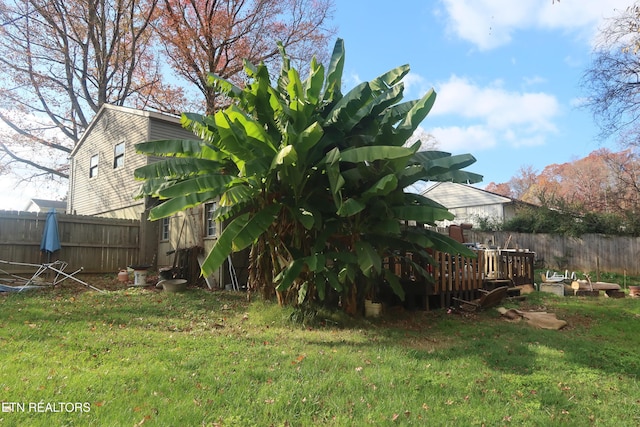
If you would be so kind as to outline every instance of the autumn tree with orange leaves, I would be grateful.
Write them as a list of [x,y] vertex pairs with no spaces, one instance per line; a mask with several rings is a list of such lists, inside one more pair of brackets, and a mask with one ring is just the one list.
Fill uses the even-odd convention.
[[[186,111],[212,112],[216,105],[217,90],[208,85],[210,72],[239,83],[238,79],[245,57],[254,63],[267,62],[277,56],[276,42],[281,41],[293,59],[300,58],[306,63],[314,54],[320,59],[327,46],[327,40],[333,33],[329,26],[334,0],[97,0],[89,2],[82,0],[0,0],[0,174],[21,171],[23,179],[44,178],[64,182],[69,172],[68,155],[103,103],[178,113]],[[168,64],[182,79],[170,78]]]
[[206,114],[213,114],[219,105],[220,92],[210,84],[209,72],[232,81],[241,87],[243,77],[239,74],[243,69],[245,59],[254,64],[268,63],[279,58],[276,42],[281,42],[294,63],[298,60],[305,64],[314,54],[319,60],[326,57],[329,37],[333,35],[333,30],[328,26],[333,12],[333,0],[160,0],[161,18],[156,25],[157,32],[163,43],[172,67],[177,74],[197,87],[204,96]]
[[[585,214],[593,221],[613,223],[627,231],[639,229],[640,224],[636,224],[637,213],[640,209],[640,158],[634,151],[629,149],[619,152],[613,152],[603,148],[591,153],[586,157],[568,163],[547,165],[539,174],[530,167],[524,167],[509,182],[500,184],[492,183],[485,188],[489,191],[515,198],[553,210],[555,215],[564,214],[568,217],[579,218],[584,223]],[[526,215],[532,214],[529,210]]]
[[89,2],[78,0],[0,0],[0,161],[4,167],[15,165],[31,168],[33,175],[43,174],[63,179],[68,177],[68,155],[95,114],[104,103],[142,108],[175,109],[180,107],[180,92],[167,85],[163,78],[150,23],[158,16],[157,0],[100,0]]

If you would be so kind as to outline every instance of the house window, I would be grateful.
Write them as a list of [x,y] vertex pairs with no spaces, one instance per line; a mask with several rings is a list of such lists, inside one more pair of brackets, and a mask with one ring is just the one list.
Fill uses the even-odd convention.
[[205,233],[206,237],[217,237],[217,226],[216,222],[214,218],[214,213],[217,208],[217,203],[215,202],[205,203]]
[[98,159],[99,157],[97,153],[96,155],[94,155],[90,158],[89,177],[92,178],[97,176],[98,174]]
[[161,223],[161,233],[160,240],[163,241],[167,241],[169,240],[170,232],[170,218],[166,217],[167,218],[162,218]]
[[115,145],[114,150],[114,157],[113,168],[115,169],[124,166],[125,147],[125,143],[121,141],[121,143]]

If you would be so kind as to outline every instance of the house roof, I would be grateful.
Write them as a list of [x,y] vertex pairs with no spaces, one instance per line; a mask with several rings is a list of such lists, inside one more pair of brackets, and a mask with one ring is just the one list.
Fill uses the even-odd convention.
[[450,209],[465,207],[515,203],[517,200],[468,185],[450,182],[438,182],[433,185],[422,192],[423,195]]
[[89,125],[85,130],[70,154],[72,158],[83,144],[86,138],[91,132],[106,110],[118,111],[125,113],[132,114],[177,124],[181,123],[180,117],[162,113],[143,110],[109,104],[104,103],[91,121]]
[[42,211],[46,209],[66,209],[67,203],[66,201],[60,201],[41,199],[31,199],[29,203],[26,208],[28,209],[32,204],[35,205]]

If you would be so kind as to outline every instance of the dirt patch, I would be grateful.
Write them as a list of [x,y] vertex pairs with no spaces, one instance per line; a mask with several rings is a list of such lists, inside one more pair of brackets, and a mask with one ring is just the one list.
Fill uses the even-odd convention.
[[[117,291],[133,287],[134,281],[131,279],[127,282],[122,282],[118,279],[117,274],[98,275],[84,274],[78,274],[75,277],[91,286],[104,291]],[[66,279],[61,283],[55,286],[57,287],[55,288],[69,292],[76,293],[87,292],[85,291],[96,292],[93,289],[72,279]],[[159,279],[158,275],[147,275],[146,280],[147,285],[144,289],[161,292],[161,289],[156,289],[155,285],[158,283]]]

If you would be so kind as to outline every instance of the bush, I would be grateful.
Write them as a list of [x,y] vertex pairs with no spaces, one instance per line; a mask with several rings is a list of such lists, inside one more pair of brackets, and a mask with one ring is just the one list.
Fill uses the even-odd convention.
[[579,208],[552,209],[544,206],[522,208],[517,212],[516,216],[502,224],[502,230],[524,233],[544,233],[574,236],[579,236],[586,234],[628,235],[635,236],[640,235],[640,221],[637,216],[630,213],[619,214],[613,213],[581,212]]

